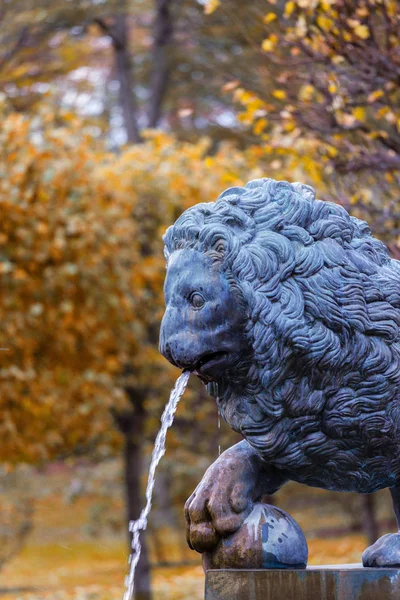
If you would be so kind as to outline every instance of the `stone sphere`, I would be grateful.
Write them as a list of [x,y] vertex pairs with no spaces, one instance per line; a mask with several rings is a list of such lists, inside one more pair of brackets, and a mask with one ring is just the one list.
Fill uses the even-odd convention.
[[240,529],[233,534],[221,540],[217,547],[212,551],[203,553],[203,566],[205,570],[214,569],[278,569],[293,568],[301,569],[306,568],[308,557],[308,549],[306,540],[302,531],[294,519],[283,510],[268,504],[256,503],[252,511],[243,523]]

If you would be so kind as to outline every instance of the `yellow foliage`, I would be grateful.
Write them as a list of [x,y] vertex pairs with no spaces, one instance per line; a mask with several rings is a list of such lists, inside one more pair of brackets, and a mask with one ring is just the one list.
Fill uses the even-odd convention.
[[381,98],[385,95],[384,94],[383,90],[375,90],[368,95],[368,102],[371,103],[372,103]]
[[389,13],[390,17],[397,17],[398,15],[398,4],[396,0],[386,0],[386,4],[388,11],[388,15]]
[[370,33],[369,28],[365,25],[359,24],[354,27],[354,32],[359,38],[363,39],[367,39],[370,37]]
[[[123,404],[121,372],[127,363],[133,367],[132,385],[152,385],[152,397],[159,403],[165,403],[165,390],[171,387],[176,372],[157,352],[157,333],[163,309],[162,287],[165,273],[162,234],[184,209],[195,203],[213,201],[225,187],[242,183],[260,172],[252,168],[252,158],[224,144],[214,156],[208,156],[210,141],[204,138],[194,144],[178,142],[173,135],[156,131],[146,133],[144,143],[127,149],[118,155],[108,153],[98,142],[52,125],[43,131],[43,139],[36,145],[31,138],[31,123],[19,115],[11,115],[3,121],[0,136],[0,202],[2,206],[0,276],[0,346],[9,349],[2,354],[0,410],[7,416],[0,426],[2,460],[38,462],[81,449],[98,446],[106,453],[113,452],[119,443],[109,415],[109,407]],[[260,101],[244,94],[252,110]]]
[[293,0],[289,0],[285,5],[285,9],[284,14],[285,18],[290,18],[290,17],[295,9],[296,7],[296,5],[294,1]]
[[333,24],[333,22],[330,18],[323,14],[317,16],[317,23],[320,28],[324,31],[328,31],[332,28]]
[[263,118],[257,120],[253,128],[255,135],[261,135],[261,134],[265,129],[268,125],[268,123],[267,119]]
[[333,14],[332,7],[335,3],[335,0],[321,0],[320,5],[322,10],[326,12],[330,12],[330,14]]
[[271,11],[264,16],[263,21],[266,24],[268,24],[272,22],[277,19],[277,15]]
[[285,100],[287,97],[286,91],[281,89],[277,89],[272,92],[272,95],[279,100]]
[[313,96],[315,89],[311,84],[304,84],[300,89],[298,95],[300,100],[303,101],[310,101]]
[[366,111],[364,107],[358,106],[359,107],[355,107],[352,112],[353,116],[359,121],[364,121],[366,116]]
[[207,0],[207,1],[204,7],[204,12],[206,15],[210,15],[211,14],[217,9],[220,4],[220,0]]
[[[347,4],[345,14],[337,0],[292,0],[285,2],[283,15],[277,13],[279,22],[270,36],[261,43],[263,51],[274,53],[270,60],[264,89],[256,97],[243,88],[236,99],[242,104],[243,109],[238,118],[258,136],[258,143],[253,152],[259,158],[263,152],[277,177],[309,181],[322,194],[337,196],[337,187],[343,196],[353,197],[355,215],[372,222],[377,234],[389,241],[392,237],[391,229],[399,229],[397,190],[393,183],[398,172],[398,133],[400,129],[400,120],[398,112],[399,86],[390,70],[380,70],[379,75],[370,69],[371,62],[378,56],[386,65],[395,64],[399,48],[399,38],[396,34],[400,9],[399,0],[372,3],[374,14],[371,19],[372,5],[360,0]],[[361,198],[356,190],[361,187],[374,189],[374,193],[370,199]],[[269,123],[267,133],[262,120],[266,115]],[[386,164],[388,173],[382,173]]]
[[332,94],[336,93],[338,89],[336,82],[332,81],[330,81],[328,85],[328,91]]
[[268,38],[264,39],[261,45],[262,49],[266,52],[270,52],[274,50],[275,47],[278,40],[277,36],[275,34],[271,34]]

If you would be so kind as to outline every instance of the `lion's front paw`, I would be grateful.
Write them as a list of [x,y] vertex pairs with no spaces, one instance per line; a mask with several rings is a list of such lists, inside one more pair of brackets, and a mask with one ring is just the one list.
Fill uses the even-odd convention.
[[189,546],[200,553],[214,549],[221,539],[237,531],[253,508],[253,501],[245,494],[246,490],[242,483],[237,483],[231,486],[224,485],[224,481],[215,481],[212,485],[208,482],[203,480],[185,504],[185,512],[187,528],[187,538]]
[[286,479],[279,471],[266,465],[256,451],[244,440],[227,450],[209,467],[200,483],[185,505],[185,512],[187,528],[187,539],[190,547],[200,552],[211,551],[217,546],[220,540],[236,532],[241,526],[252,510],[255,502],[264,494],[272,494],[282,486]]
[[365,550],[362,556],[363,567],[400,567],[400,536],[399,532],[394,534],[387,534],[378,539],[374,544]]

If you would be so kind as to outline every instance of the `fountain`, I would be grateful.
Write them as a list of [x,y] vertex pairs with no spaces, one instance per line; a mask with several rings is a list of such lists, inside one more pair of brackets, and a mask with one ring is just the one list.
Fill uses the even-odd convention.
[[306,569],[307,545],[299,526],[289,515],[272,506],[260,504],[264,494],[272,495],[289,480],[324,489],[368,493],[389,487],[396,516],[400,523],[400,262],[391,259],[385,246],[373,237],[365,223],[349,215],[342,206],[316,199],[312,187],[260,178],[222,193],[215,203],[200,204],[185,211],[164,236],[167,267],[165,287],[166,309],[161,328],[160,351],[171,363],[198,376],[216,400],[221,417],[245,439],[218,456],[186,503],[187,537],[191,548],[201,553],[207,573],[206,599],[210,600],[295,598],[301,600],[322,597],[326,600],[371,599],[390,600],[400,597],[400,532],[384,536],[366,550],[358,567]]

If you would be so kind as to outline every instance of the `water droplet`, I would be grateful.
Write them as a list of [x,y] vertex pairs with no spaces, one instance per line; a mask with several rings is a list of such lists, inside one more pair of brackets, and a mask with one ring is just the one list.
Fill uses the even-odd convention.
[[[217,425],[218,429],[218,435],[220,438],[221,420],[221,415],[219,407],[218,409]],[[222,451],[221,449],[221,445],[218,445],[218,456],[220,456]]]

